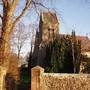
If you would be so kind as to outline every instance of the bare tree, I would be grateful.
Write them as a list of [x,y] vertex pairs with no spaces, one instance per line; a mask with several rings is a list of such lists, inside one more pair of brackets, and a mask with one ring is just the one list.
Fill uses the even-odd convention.
[[9,44],[10,38],[10,37],[14,29],[12,28],[14,28],[16,24],[28,9],[32,4],[35,5],[35,4],[43,6],[43,3],[42,5],[39,1],[38,3],[39,0],[25,0],[25,4],[23,1],[24,5],[23,3],[24,6],[20,12],[19,15],[18,14],[15,18],[15,12],[18,5],[20,5],[21,2],[22,4],[22,0],[21,1],[19,0],[2,0],[0,1],[0,5],[1,5],[3,9],[1,14],[0,15],[1,20],[2,22],[2,26],[0,40],[0,64],[4,63],[9,62],[8,58],[6,57],[9,56],[10,50],[10,44],[9,46],[10,42]]
[[10,48],[9,42],[10,40],[10,36],[17,21],[19,21],[19,20],[23,15],[31,3],[31,0],[25,0],[26,2],[24,8],[23,7],[21,14],[20,12],[20,16],[19,14],[14,20],[13,16],[14,18],[14,13],[19,2],[19,0],[2,0],[3,13],[1,15],[0,13],[0,17],[2,21],[2,28],[0,40],[0,57],[2,56],[5,58],[0,58],[1,63],[2,65],[2,61],[3,62],[7,60],[6,57],[8,55]]
[[11,43],[13,49],[14,47],[17,51],[18,57],[19,60],[21,53],[22,49],[28,40],[30,34],[26,29],[24,24],[20,22],[15,29],[14,33],[12,34]]
[[37,24],[29,24],[29,30],[32,30],[29,32],[29,36],[30,46],[30,51],[32,52],[34,47],[35,41],[35,37],[37,29],[38,29]]

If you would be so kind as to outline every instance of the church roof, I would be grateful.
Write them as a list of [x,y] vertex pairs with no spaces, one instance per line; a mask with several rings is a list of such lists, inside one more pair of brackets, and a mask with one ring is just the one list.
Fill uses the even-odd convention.
[[86,36],[76,36],[76,39],[81,41],[81,46],[82,52],[86,51],[90,51],[90,39]]
[[[81,51],[84,52],[90,51],[90,39],[86,36],[84,36],[76,35],[76,40],[82,41],[81,42]],[[63,36],[66,36],[66,34],[60,34],[61,38]],[[69,34],[69,36],[70,36],[70,35]]]

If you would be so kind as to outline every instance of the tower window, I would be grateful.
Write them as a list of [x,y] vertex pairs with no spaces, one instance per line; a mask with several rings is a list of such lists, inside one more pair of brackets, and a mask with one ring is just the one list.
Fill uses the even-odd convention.
[[48,30],[49,34],[49,37],[47,38],[53,39],[54,37],[54,29],[49,28]]

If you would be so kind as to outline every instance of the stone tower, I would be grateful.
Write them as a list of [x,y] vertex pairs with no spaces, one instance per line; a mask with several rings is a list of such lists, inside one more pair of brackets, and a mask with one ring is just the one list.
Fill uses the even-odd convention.
[[44,65],[45,59],[44,61],[46,54],[46,46],[49,42],[54,40],[56,37],[58,33],[59,35],[59,25],[57,17],[55,13],[51,12],[42,12],[40,15],[39,30],[40,31],[36,32],[36,38],[35,43],[34,50],[32,58],[33,59],[32,62],[32,66],[34,66],[38,65],[43,67]]
[[44,12],[42,13],[41,13],[40,17],[39,28],[40,38],[41,42],[47,42],[54,39],[59,32],[59,26],[58,28],[59,25],[57,17],[55,13],[49,12]]

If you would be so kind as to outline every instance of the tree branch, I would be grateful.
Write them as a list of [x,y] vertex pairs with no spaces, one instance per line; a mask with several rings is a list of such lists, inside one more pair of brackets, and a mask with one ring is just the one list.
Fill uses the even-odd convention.
[[44,5],[43,3],[34,1],[35,0],[32,0],[32,3],[34,7],[36,12],[38,15],[39,17],[40,15],[39,11],[38,13],[38,8],[36,7],[40,6],[46,9],[46,11],[47,9],[49,13],[50,12],[49,8]]
[[14,22],[14,25],[18,20],[19,22],[19,20],[24,14],[28,8],[31,3],[32,0],[26,0],[25,6],[22,10],[22,11],[19,16],[17,16]]
[[0,17],[2,21],[3,17],[0,13]]
[[6,8],[9,3],[9,0],[2,0],[2,1],[5,6]]
[[34,2],[36,1],[32,0],[32,4],[33,2],[34,6],[37,5],[39,5],[49,10],[50,9],[46,7],[46,6],[39,2]]
[[11,7],[16,7],[16,6],[19,1],[20,0],[13,0],[11,4],[13,6]]

